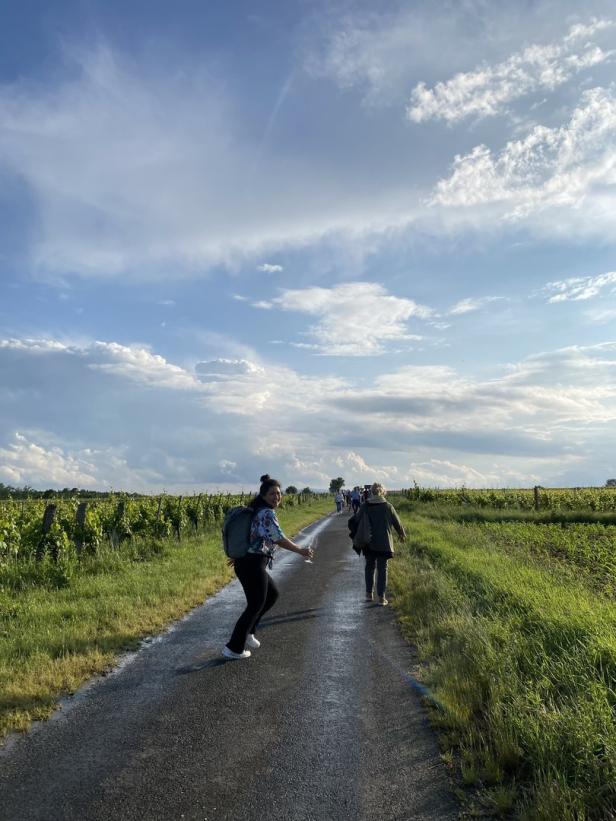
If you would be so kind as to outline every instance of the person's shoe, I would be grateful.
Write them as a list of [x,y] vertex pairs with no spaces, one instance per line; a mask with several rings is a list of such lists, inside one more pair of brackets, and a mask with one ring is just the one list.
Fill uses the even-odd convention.
[[366,593],[366,601],[368,601],[372,602],[374,599],[373,593]]
[[384,606],[388,605],[389,602],[388,601],[385,597],[386,596],[380,596],[379,595],[378,600],[379,605]]
[[222,655],[229,659],[245,659],[251,656],[250,650],[245,650],[241,653],[237,653],[231,650],[226,646],[223,648]]
[[257,639],[254,634],[248,634],[245,644],[248,647],[255,649],[259,648],[261,646],[261,642]]

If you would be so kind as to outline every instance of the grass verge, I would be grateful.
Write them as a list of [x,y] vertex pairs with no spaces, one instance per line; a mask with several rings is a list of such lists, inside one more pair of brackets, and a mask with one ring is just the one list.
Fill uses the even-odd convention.
[[[46,718],[53,712],[60,698],[76,691],[87,679],[111,667],[120,652],[137,647],[140,639],[157,632],[214,593],[232,578],[233,572],[227,565],[217,529],[179,541],[136,543],[124,551],[103,550],[95,556],[84,558],[73,572],[56,571],[53,566],[38,572],[36,579],[23,567],[24,584],[0,587],[0,739],[11,731],[27,729],[32,721]],[[280,511],[279,517],[284,531],[291,535],[332,510],[330,499],[321,499],[308,504]]]
[[391,566],[390,586],[405,635],[416,644],[425,663],[424,678],[441,707],[435,715],[447,757],[458,762],[462,783],[474,787],[475,812],[504,816],[513,812],[519,817],[538,821],[604,819],[616,817],[616,604],[610,597],[597,595],[584,580],[563,574],[547,558],[512,552],[507,545],[500,545],[497,529],[426,519],[409,513],[400,507],[410,539]]

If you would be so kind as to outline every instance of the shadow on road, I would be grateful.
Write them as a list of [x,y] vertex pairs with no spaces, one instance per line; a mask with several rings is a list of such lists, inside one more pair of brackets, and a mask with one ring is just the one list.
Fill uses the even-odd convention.
[[297,611],[263,619],[259,625],[259,630],[261,630],[281,624],[298,621],[302,621],[322,617],[327,611],[322,608],[313,608],[307,610]]
[[221,657],[216,657],[218,658],[204,660],[193,664],[184,666],[176,669],[176,675],[182,675],[198,672],[208,669],[218,667],[226,664],[232,660]]

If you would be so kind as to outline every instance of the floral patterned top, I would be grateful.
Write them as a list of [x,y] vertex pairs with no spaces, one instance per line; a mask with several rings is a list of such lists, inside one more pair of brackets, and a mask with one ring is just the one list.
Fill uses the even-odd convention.
[[275,542],[285,538],[284,534],[281,528],[274,510],[268,507],[264,507],[259,510],[253,518],[250,531],[250,547],[247,553],[254,554],[262,554],[267,556],[273,558],[276,548]]

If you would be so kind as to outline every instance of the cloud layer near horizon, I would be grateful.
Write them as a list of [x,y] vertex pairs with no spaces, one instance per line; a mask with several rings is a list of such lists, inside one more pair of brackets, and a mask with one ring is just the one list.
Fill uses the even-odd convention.
[[[80,347],[42,340],[6,340],[0,343],[0,363],[7,376],[8,401],[3,405],[0,481],[48,486],[122,487],[137,490],[250,487],[265,469],[289,483],[325,487],[335,472],[353,483],[376,477],[391,487],[409,486],[414,479],[443,485],[461,481],[477,486],[566,481],[569,469],[591,481],[590,464],[603,464],[616,413],[616,342],[544,353],[504,367],[490,380],[471,379],[446,366],[408,366],[381,375],[362,387],[337,377],[305,377],[270,363],[223,359],[197,363],[188,370],[142,347],[96,342]],[[375,463],[375,453],[389,454]]]

